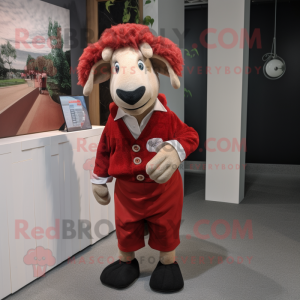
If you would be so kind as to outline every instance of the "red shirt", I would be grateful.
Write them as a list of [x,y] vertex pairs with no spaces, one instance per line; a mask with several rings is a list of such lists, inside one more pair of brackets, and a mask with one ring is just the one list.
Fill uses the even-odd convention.
[[154,140],[160,139],[163,141],[176,140],[182,145],[187,157],[198,148],[199,138],[197,132],[192,128],[183,123],[167,106],[167,101],[164,94],[159,94],[158,98],[163,105],[167,110],[167,112],[161,111],[154,111],[145,128],[137,139],[134,138],[122,119],[114,120],[117,113],[118,107],[115,103],[110,103],[110,114],[108,120],[101,137],[97,150],[94,172],[98,177],[107,177],[111,176],[129,181],[134,181],[153,182],[146,173],[146,165],[157,153],[151,149]]

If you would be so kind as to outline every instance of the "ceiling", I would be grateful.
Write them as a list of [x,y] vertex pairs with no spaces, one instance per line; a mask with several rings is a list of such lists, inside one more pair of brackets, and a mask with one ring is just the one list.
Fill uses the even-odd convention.
[[[208,2],[210,0],[185,0],[185,3],[188,4],[204,4]],[[252,3],[275,3],[275,0],[251,0]],[[278,0],[278,2],[297,2],[295,1],[299,2],[299,0]]]
[[[205,5],[202,7],[207,7],[209,0],[185,0],[185,6],[191,8],[197,5]],[[275,4],[275,0],[251,0],[251,3],[254,4]],[[300,0],[277,0],[279,4],[280,3],[293,3],[298,2],[300,5]]]
[[[261,2],[268,3],[274,3],[275,5],[275,0],[252,0],[252,3],[263,3]],[[278,0],[278,2],[296,2],[296,1],[298,2],[299,0]]]

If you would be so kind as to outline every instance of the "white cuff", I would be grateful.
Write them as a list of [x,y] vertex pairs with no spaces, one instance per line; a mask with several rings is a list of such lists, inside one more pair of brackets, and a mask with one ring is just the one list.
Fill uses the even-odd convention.
[[113,177],[112,176],[106,177],[98,177],[96,174],[92,173],[91,183],[92,182],[94,184],[105,184],[113,181]]
[[166,141],[160,144],[155,148],[156,152],[157,152],[167,144],[168,144],[172,145],[177,152],[179,157],[182,163],[186,157],[186,154],[184,149],[180,143],[176,140],[168,140],[170,141]]

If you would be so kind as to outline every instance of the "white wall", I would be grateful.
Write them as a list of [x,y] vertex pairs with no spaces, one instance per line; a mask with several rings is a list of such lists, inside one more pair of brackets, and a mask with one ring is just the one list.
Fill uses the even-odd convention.
[[[246,138],[246,116],[247,106],[248,76],[245,72],[245,67],[248,66],[249,49],[247,44],[240,49],[241,31],[245,27],[249,34],[250,10],[250,0],[229,0],[225,1],[215,0],[208,1],[208,28],[216,29],[216,33],[208,33],[208,43],[218,45],[213,49],[208,49],[208,65],[211,69],[212,74],[208,74],[207,97],[207,139],[215,137],[216,141],[209,143],[210,148],[216,149],[216,151],[207,151],[206,170],[206,200],[235,203],[239,203],[244,198],[245,164],[245,151],[232,151],[232,144],[235,138],[240,146],[242,140]],[[220,44],[218,38],[221,31],[226,28],[233,29],[238,35],[238,42],[233,48],[228,49]],[[233,41],[233,35],[227,32],[224,36],[224,43],[229,44]],[[219,149],[216,143],[222,139],[229,139],[231,147],[226,151],[222,151],[228,144],[225,140],[221,143]],[[225,66],[230,68],[230,74],[225,74]],[[240,67],[243,71],[238,75],[239,70],[234,71],[235,67]],[[219,75],[215,67],[221,68]],[[223,164],[226,169],[221,169]]]

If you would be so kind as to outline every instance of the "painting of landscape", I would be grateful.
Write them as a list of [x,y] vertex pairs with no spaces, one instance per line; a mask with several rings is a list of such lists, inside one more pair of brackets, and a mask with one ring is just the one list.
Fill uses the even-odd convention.
[[68,9],[59,7],[37,0],[1,0],[0,5],[0,138],[60,129],[64,122],[59,96],[71,94],[70,51],[70,13]]

